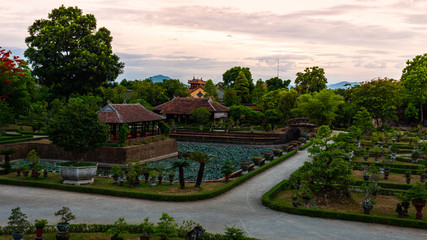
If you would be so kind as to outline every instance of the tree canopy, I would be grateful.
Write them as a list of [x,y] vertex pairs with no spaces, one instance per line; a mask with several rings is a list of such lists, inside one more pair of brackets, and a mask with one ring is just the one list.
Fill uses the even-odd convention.
[[112,53],[112,38],[108,29],[104,27],[96,30],[96,20],[93,14],[89,14],[83,15],[82,10],[76,7],[67,7],[62,6],[52,10],[47,19],[36,20],[28,29],[30,36],[25,39],[28,48],[24,54],[33,68],[32,74],[38,78],[41,84],[50,87],[54,93],[68,98],[73,93],[78,93],[83,95],[94,90],[105,82],[114,81],[121,72],[125,64],[120,62],[118,56]]
[[87,151],[94,150],[108,139],[108,126],[105,124],[100,122],[97,113],[93,111],[79,98],[71,98],[66,106],[54,117],[50,121],[46,130],[48,136],[52,143],[62,148],[66,151],[71,152],[76,160],[79,161],[82,155]]
[[343,98],[335,94],[332,90],[325,90],[311,94],[304,94],[298,97],[296,104],[297,108],[293,109],[292,113],[297,116],[301,116],[308,117],[314,122],[320,125],[330,125],[333,121],[337,115],[337,111],[339,106],[344,103]]
[[396,112],[397,108],[400,107],[402,101],[401,86],[399,82],[393,79],[383,78],[379,78],[366,82],[362,82],[362,85],[357,85],[351,89],[351,99],[354,103],[360,107],[366,108],[373,118],[385,120],[390,119],[395,120],[397,119]]
[[195,109],[190,112],[190,119],[197,123],[198,124],[203,125],[208,123],[210,119],[211,114],[209,110],[205,107],[200,107]]
[[321,91],[321,90],[326,88],[327,80],[325,76],[325,74],[324,69],[317,66],[312,67],[304,69],[304,73],[300,72],[296,73],[297,79],[296,77],[295,82],[296,88],[300,94],[306,93],[317,92]]
[[240,72],[243,72],[248,82],[248,87],[251,92],[254,87],[253,81],[252,79],[252,75],[249,68],[248,67],[244,67],[236,66],[232,68],[231,68],[224,73],[223,76],[223,88],[233,87],[237,78],[238,77]]
[[216,101],[218,100],[218,93],[216,89],[216,87],[211,79],[207,80],[204,86],[203,90],[204,90],[206,94],[205,93],[204,97],[209,98],[211,98]]
[[251,97],[249,91],[249,86],[248,81],[246,78],[245,74],[241,70],[235,80],[234,89],[236,92],[237,96],[239,96],[241,100],[242,103],[250,103],[251,99]]
[[269,91],[277,90],[280,89],[284,88],[288,88],[289,84],[290,84],[291,80],[283,80],[277,77],[275,77],[268,80],[266,80],[267,87]]
[[422,55],[418,55],[411,60],[406,61],[406,67],[402,70],[401,82],[411,95],[419,105],[420,107],[420,120],[421,124],[424,120],[423,113],[423,104],[426,100],[427,92],[427,53]]

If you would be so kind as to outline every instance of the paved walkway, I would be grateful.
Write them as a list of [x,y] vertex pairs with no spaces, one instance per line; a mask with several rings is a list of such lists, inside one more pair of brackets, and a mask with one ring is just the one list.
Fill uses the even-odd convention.
[[427,230],[397,227],[384,225],[306,217],[277,212],[262,206],[261,201],[261,196],[284,178],[288,178],[308,157],[307,151],[301,151],[291,158],[271,169],[255,177],[236,188],[216,198],[201,201],[180,203],[170,202],[162,202],[76,193],[63,191],[0,185],[0,225],[5,226],[12,207],[20,206],[23,212],[27,214],[30,220],[45,218],[52,224],[56,223],[58,219],[52,214],[63,206],[68,206],[76,216],[78,223],[112,223],[120,217],[124,217],[130,223],[140,223],[144,217],[149,217],[155,223],[164,211],[180,222],[191,219],[199,223],[209,232],[224,233],[224,226],[234,226],[244,229],[248,236],[264,239],[278,240],[283,239],[397,239],[427,239]]

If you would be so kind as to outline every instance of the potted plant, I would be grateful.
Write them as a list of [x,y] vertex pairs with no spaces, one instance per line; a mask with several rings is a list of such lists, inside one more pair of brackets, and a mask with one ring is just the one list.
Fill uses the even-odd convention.
[[151,172],[150,170],[149,177],[150,177],[151,185],[152,187],[156,186],[156,179],[158,175],[156,170],[152,170]]
[[134,186],[135,180],[137,176],[137,175],[136,171],[132,169],[132,170],[128,172],[126,176],[127,176],[127,180],[130,188],[132,188]]
[[366,151],[363,151],[363,157],[365,162],[368,162],[369,153],[368,150],[364,150]]
[[249,163],[245,161],[241,162],[240,161],[240,166],[242,170],[242,175],[246,174],[248,171],[249,167]]
[[409,170],[405,172],[406,183],[409,184],[410,184],[411,178],[411,174],[413,173]]
[[378,187],[373,185],[372,183],[368,184],[369,183],[363,183],[361,187],[365,194],[364,200],[361,203],[362,207],[364,210],[364,214],[370,214],[370,212],[374,206],[375,204],[375,202],[371,200],[370,196],[372,192],[377,190]]
[[407,194],[398,193],[396,196],[401,200],[401,205],[403,209],[402,214],[403,217],[408,217],[409,215],[408,208],[409,210],[410,204],[410,200]]
[[36,233],[35,240],[42,240],[43,238],[43,230],[45,226],[46,224],[47,226],[48,221],[45,219],[36,219],[35,221]]
[[164,170],[165,169],[161,166],[158,166],[156,169],[158,177],[158,184],[161,185],[162,183],[163,176]]
[[143,222],[139,225],[140,230],[141,228],[142,233],[140,236],[140,240],[150,240],[152,239],[152,235],[154,232],[154,223],[152,223],[150,222],[148,217],[146,218],[145,218]]
[[276,155],[277,157],[282,155],[282,152],[284,152],[280,149],[274,149],[272,150],[275,157]]
[[123,175],[123,173],[122,169],[121,169],[119,164],[114,164],[116,165],[113,165],[111,169],[111,173],[113,178],[113,184],[118,184],[118,178],[121,176],[119,175]]
[[39,179],[38,178],[40,175],[40,171],[43,170],[43,164],[42,166],[39,162],[35,162],[37,163],[32,164],[31,171],[31,177],[35,179]]
[[256,156],[252,157],[251,159],[255,166],[254,167],[255,169],[258,168],[262,159],[262,157]]
[[108,229],[106,233],[108,234],[112,234],[114,236],[111,236],[111,240],[123,240],[123,237],[120,236],[120,234],[125,234],[129,232],[126,230],[127,224],[124,218],[122,217],[121,217],[116,221],[115,221],[112,227]]
[[25,232],[30,225],[31,224],[27,221],[27,217],[26,214],[22,213],[20,209],[20,207],[17,207],[11,210],[11,214],[8,219],[8,225],[11,226],[13,239],[18,240],[22,239],[23,236]]
[[420,157],[420,153],[418,151],[414,151],[411,155],[412,161],[413,164],[417,164],[418,162],[418,158]]
[[70,224],[69,223],[71,220],[75,220],[76,218],[75,216],[68,207],[64,207],[53,214],[56,216],[60,216],[60,221],[56,224],[58,231],[55,239],[68,240],[70,236],[68,230]]
[[416,219],[422,220],[422,208],[426,205],[427,197],[427,190],[425,184],[420,183],[416,183],[412,188],[407,191],[408,200],[409,199],[410,199],[415,207],[417,211],[416,215]]
[[22,173],[25,179],[27,179],[28,176],[30,171],[30,167],[27,165],[23,165],[22,168]]
[[175,178],[175,168],[171,168],[169,171],[168,175],[169,181],[169,185],[173,185],[173,181]]
[[264,157],[266,161],[266,162],[272,160],[273,158],[273,154],[269,152],[264,152],[263,155],[264,153]]
[[232,174],[234,170],[232,165],[230,161],[228,159],[224,164],[221,169],[221,173],[225,175],[225,181],[228,182],[229,182],[230,175]]

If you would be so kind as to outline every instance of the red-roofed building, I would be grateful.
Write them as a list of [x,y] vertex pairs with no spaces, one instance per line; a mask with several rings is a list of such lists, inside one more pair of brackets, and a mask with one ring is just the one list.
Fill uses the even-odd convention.
[[210,98],[190,98],[174,97],[173,99],[163,104],[157,106],[152,110],[155,112],[163,115],[169,120],[173,119],[175,122],[186,123],[186,124],[190,123],[190,119],[189,119],[191,111],[197,108],[206,107],[211,113],[211,120],[215,121],[222,118],[227,118],[229,110],[228,108],[214,101]]
[[162,121],[166,118],[149,110],[144,107],[139,103],[135,104],[114,104],[108,103],[105,107],[98,111],[100,121],[109,125],[110,125],[110,135],[111,139],[118,139],[118,132],[122,124],[128,124],[130,128],[130,134],[132,138],[141,137],[152,135],[159,134],[159,129],[156,124],[160,121]]

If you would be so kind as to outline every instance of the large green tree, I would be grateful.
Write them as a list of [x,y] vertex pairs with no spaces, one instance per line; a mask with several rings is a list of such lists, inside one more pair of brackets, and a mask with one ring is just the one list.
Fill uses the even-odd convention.
[[224,93],[224,97],[223,98],[225,107],[226,106],[239,105],[241,104],[241,100],[240,96],[237,95],[236,91],[232,88],[227,88]]
[[210,79],[208,80],[207,80],[204,86],[203,90],[204,90],[206,94],[205,93],[204,97],[209,98],[211,98],[216,101],[218,100],[218,93],[216,87],[211,79]]
[[63,96],[67,98],[73,93],[85,94],[92,91],[100,86],[105,82],[114,81],[122,71],[124,64],[119,61],[119,57],[113,53],[111,44],[112,38],[108,29],[104,27],[96,30],[96,20],[93,14],[89,14],[83,15],[82,10],[76,7],[67,7],[62,6],[52,10],[47,19],[36,20],[28,29],[30,36],[25,39],[28,48],[24,54],[33,68],[33,75],[38,78],[41,84],[50,87],[55,94]]
[[235,80],[234,89],[236,92],[236,93],[240,98],[242,103],[250,103],[251,99],[251,97],[249,91],[249,86],[248,81],[246,78],[245,74],[241,70]]
[[297,98],[296,108],[292,110],[292,113],[300,117],[308,117],[314,122],[320,125],[324,124],[329,126],[333,121],[337,115],[337,111],[340,105],[344,103],[344,102],[341,96],[335,94],[332,90],[325,90],[311,94],[304,94]]
[[326,85],[327,83],[327,79],[325,75],[324,69],[317,66],[312,66],[314,67],[306,68],[303,72],[299,72],[296,74],[297,78],[296,77],[295,82],[296,88],[300,94],[302,94],[314,92],[318,92],[327,87]]
[[89,108],[87,104],[85,104],[83,100],[79,98],[72,98],[66,106],[50,121],[46,130],[48,136],[52,143],[60,147],[69,152],[74,156],[75,160],[79,161],[86,151],[94,150],[108,139],[108,126],[105,124],[100,122],[97,113]]
[[351,90],[351,101],[355,103],[357,106],[366,108],[373,118],[377,119],[377,123],[379,124],[379,119],[386,120],[388,119],[397,120],[396,111],[398,109],[402,102],[403,97],[402,92],[402,88],[399,82],[393,79],[383,78],[378,78],[367,82],[363,82],[359,85],[354,86]]
[[224,73],[223,76],[223,84],[221,87],[225,88],[224,89],[229,87],[233,87],[238,76],[240,72],[243,72],[248,82],[248,85],[250,92],[253,90],[254,86],[253,82],[252,75],[249,68],[248,67],[244,67],[236,66],[232,68],[231,68]]
[[406,61],[406,66],[403,70],[401,78],[401,82],[406,90],[407,89],[410,94],[419,105],[420,109],[420,122],[422,123],[424,122],[423,109],[423,104],[426,100],[427,92],[427,53],[421,55],[417,55],[414,59]]
[[292,113],[291,111],[296,105],[296,101],[299,96],[297,91],[294,89],[286,90],[288,89],[284,89],[280,91],[279,91],[277,97],[278,95],[277,106],[277,110],[280,111],[285,121],[292,117]]
[[262,104],[262,97],[266,94],[268,90],[264,83],[260,78],[256,83],[253,91],[251,97],[252,95],[252,103],[256,105],[261,106]]
[[275,77],[268,80],[266,80],[267,87],[269,91],[277,90],[280,89],[284,88],[288,88],[289,84],[290,84],[291,80],[283,80],[277,77]]

